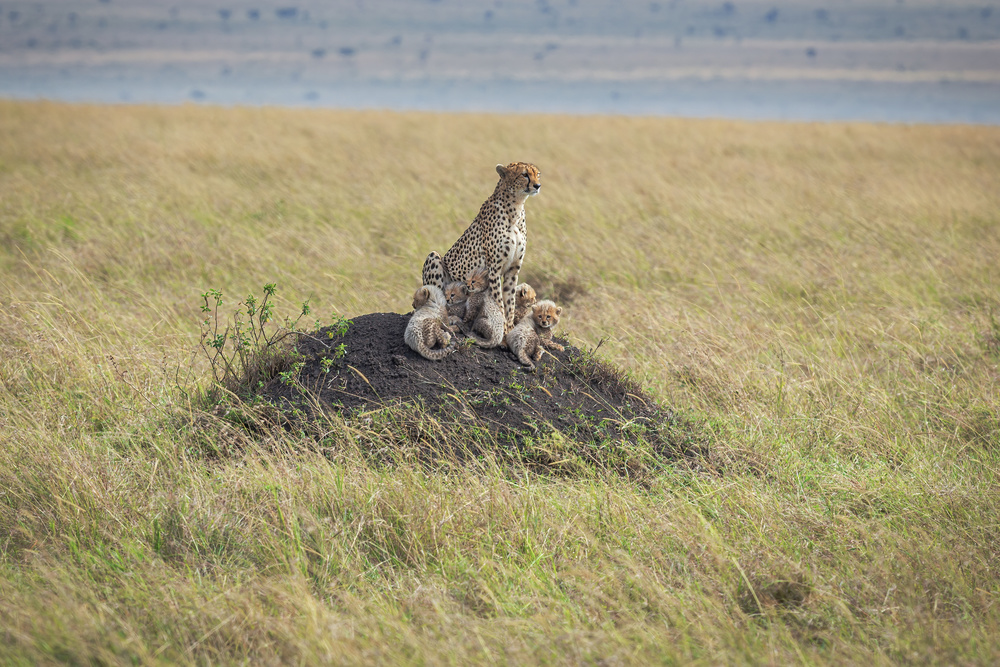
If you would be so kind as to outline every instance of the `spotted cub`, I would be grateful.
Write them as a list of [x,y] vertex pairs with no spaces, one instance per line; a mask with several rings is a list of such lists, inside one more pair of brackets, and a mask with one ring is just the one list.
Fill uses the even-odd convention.
[[522,320],[527,313],[530,312],[537,299],[535,290],[528,283],[520,283],[515,290],[515,306],[514,319],[515,325]]
[[[424,285],[414,293],[413,304],[414,312],[406,326],[404,338],[407,345],[422,356],[431,360],[440,360],[456,349],[455,345],[445,323],[448,316],[444,295],[439,288],[433,285]],[[441,349],[432,349],[439,345]]]
[[520,362],[531,370],[535,370],[535,362],[539,361],[543,353],[543,348],[560,351],[565,348],[552,340],[552,331],[558,323],[562,309],[549,300],[544,300],[535,304],[530,313],[521,320],[506,336],[507,346],[517,357]]
[[472,337],[480,347],[490,348],[499,346],[504,341],[504,314],[501,306],[493,297],[488,287],[488,272],[486,267],[481,267],[469,273],[465,286],[467,295],[465,314],[463,320],[463,332]]
[[505,320],[504,334],[514,327],[515,293],[518,274],[524,258],[526,246],[525,200],[540,191],[540,172],[530,163],[519,162],[495,166],[500,179],[493,194],[483,203],[477,217],[443,257],[436,252],[431,252],[425,260],[422,272],[422,283],[436,285],[441,288],[480,266],[487,266],[489,291],[496,302],[502,305]]
[[445,286],[444,291],[445,299],[447,304],[448,320],[448,325],[456,325],[464,319],[466,311],[468,295],[468,291],[465,283],[460,281],[456,281],[450,283]]

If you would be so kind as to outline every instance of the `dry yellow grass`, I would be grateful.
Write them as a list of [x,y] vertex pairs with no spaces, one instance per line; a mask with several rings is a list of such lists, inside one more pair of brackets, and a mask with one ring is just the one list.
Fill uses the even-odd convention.
[[[996,662],[1000,633],[996,564],[1000,431],[1000,128],[835,124],[780,124],[658,119],[412,114],[252,109],[97,107],[0,102],[0,660],[7,662],[455,662]],[[579,345],[597,344],[666,402],[707,421],[715,438],[706,473],[677,465],[643,488],[603,473],[553,480],[482,465],[429,470],[405,461],[385,468],[372,464],[357,447],[366,435],[334,422],[323,454],[295,433],[272,432],[254,438],[190,407],[174,385],[208,376],[197,348],[200,293],[213,286],[235,301],[269,281],[279,283],[280,311],[310,297],[320,316],[407,309],[426,252],[447,249],[493,189],[495,162],[530,160],[542,169],[543,193],[527,203],[529,232],[524,278],[565,305],[563,327]],[[224,440],[240,443],[242,453],[210,458],[203,445]]]

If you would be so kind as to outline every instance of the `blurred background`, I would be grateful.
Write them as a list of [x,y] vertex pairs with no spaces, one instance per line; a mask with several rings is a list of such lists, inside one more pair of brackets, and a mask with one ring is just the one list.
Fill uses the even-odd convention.
[[253,0],[0,0],[0,97],[95,102],[301,106],[451,111],[595,113],[792,120],[859,120],[905,122],[1000,123],[1000,2],[905,0],[675,0],[619,2],[580,0],[282,0],[276,3]]

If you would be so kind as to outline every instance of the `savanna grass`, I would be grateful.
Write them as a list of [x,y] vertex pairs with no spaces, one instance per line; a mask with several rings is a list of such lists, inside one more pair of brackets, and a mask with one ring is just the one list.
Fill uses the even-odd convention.
[[[84,106],[0,101],[0,662],[505,663],[994,663],[1000,660],[1000,590],[996,568],[1000,410],[1000,128],[758,123],[658,119]],[[431,467],[406,453],[420,435],[398,434],[392,421],[365,423],[330,417],[318,435],[267,424],[251,430],[188,399],[213,376],[198,347],[201,294],[212,287],[234,297],[277,282],[276,310],[294,315],[307,298],[318,317],[406,309],[428,250],[446,251],[493,188],[495,163],[529,159],[542,169],[542,193],[528,202],[529,242],[523,278],[564,305],[562,330],[584,348],[607,337],[601,352],[666,404],[697,416],[713,434],[706,466],[669,465],[640,484],[593,467],[580,475],[540,475],[483,458]],[[381,442],[388,462],[369,455]]]

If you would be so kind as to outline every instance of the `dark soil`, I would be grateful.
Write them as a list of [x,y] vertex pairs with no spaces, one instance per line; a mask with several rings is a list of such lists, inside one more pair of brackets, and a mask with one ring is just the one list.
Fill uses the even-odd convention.
[[[429,361],[410,349],[404,342],[404,331],[410,316],[393,313],[375,313],[356,317],[342,337],[331,327],[300,337],[297,349],[302,365],[295,383],[277,376],[264,386],[263,397],[280,408],[299,408],[305,415],[318,404],[324,410],[349,413],[403,403],[415,403],[437,418],[489,431],[497,442],[516,447],[558,431],[579,444],[634,443],[642,442],[652,447],[658,457],[672,458],[695,454],[700,450],[673,412],[657,403],[621,371],[568,344],[564,352],[546,352],[534,373],[526,369],[505,349],[484,349],[464,344],[442,361]],[[337,349],[343,343],[347,352],[338,358]]]

